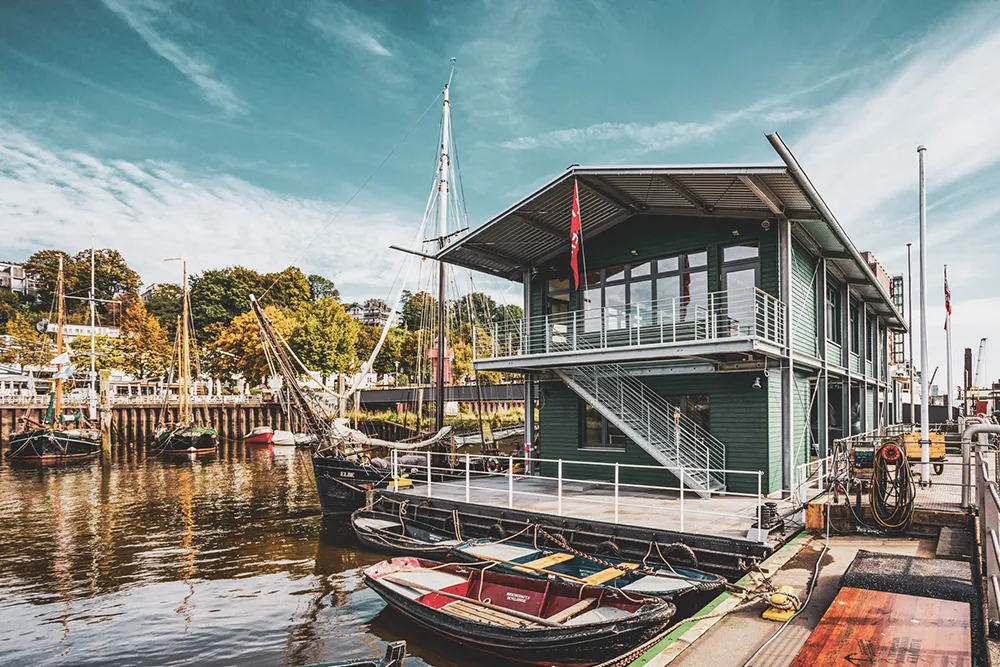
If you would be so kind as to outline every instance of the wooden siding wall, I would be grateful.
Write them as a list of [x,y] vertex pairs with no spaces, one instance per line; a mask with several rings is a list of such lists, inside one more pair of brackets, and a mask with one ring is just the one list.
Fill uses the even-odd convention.
[[[796,371],[794,378],[794,398],[793,411],[794,425],[793,450],[794,458],[793,465],[796,466],[807,461],[811,455],[813,441],[811,423],[811,412],[810,407],[813,402],[814,387],[810,385],[812,376],[809,372]],[[780,395],[779,397],[779,410],[780,408]]]
[[[762,228],[759,221],[734,220],[644,215],[637,215],[596,236],[584,238],[583,251],[587,269],[591,270],[638,262],[685,252],[708,250],[708,291],[721,291],[720,265],[723,246],[754,241],[759,243],[761,263],[761,289],[775,296],[779,296],[778,275],[778,236],[773,225],[768,232]],[[530,313],[535,316],[543,314],[543,285],[549,278],[570,276],[568,241],[567,237],[567,250],[540,268],[533,280]],[[570,307],[577,310],[580,306],[579,293],[572,293]]]
[[813,356],[817,356],[817,337],[821,332],[817,331],[815,274],[816,268],[816,261],[800,243],[793,239],[792,246],[791,278],[792,292],[792,302],[794,314],[793,325],[793,350]]
[[[705,394],[709,396],[709,431],[726,445],[727,469],[765,472],[764,488],[771,491],[780,488],[780,385],[778,372],[761,381],[766,387],[759,390],[751,388],[757,373],[722,373],[681,376],[658,376],[642,378],[644,382],[662,396]],[[539,415],[541,457],[547,459],[568,459],[648,465],[659,464],[639,446],[630,442],[625,451],[581,449],[579,397],[559,381],[540,384],[541,397]],[[619,476],[622,482],[647,484],[676,485],[676,479],[664,471],[622,469]],[[564,475],[584,479],[612,479],[612,472],[591,466],[564,466]],[[756,480],[753,476],[731,475],[727,484],[732,491],[756,492]],[[543,464],[543,475],[556,474],[556,464]],[[777,409],[769,396],[778,387]]]

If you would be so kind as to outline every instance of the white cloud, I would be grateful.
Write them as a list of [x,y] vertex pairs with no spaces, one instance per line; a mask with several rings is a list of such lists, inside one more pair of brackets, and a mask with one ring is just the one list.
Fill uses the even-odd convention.
[[[996,123],[1000,106],[1000,87],[991,84],[1000,55],[1000,6],[994,3],[974,6],[897,55],[887,73],[860,86],[822,113],[792,148],[830,206],[860,248],[874,250],[890,273],[905,272],[905,242],[913,242],[914,282],[918,271],[917,189],[918,175],[916,146],[926,144],[928,199],[928,342],[931,368],[942,365],[936,382],[943,387],[945,348],[942,264],[948,264],[954,303],[953,327],[956,383],[961,379],[962,347],[976,348],[982,335],[1000,341],[1000,320],[988,275],[1000,251],[995,232],[1000,222],[1000,124]],[[1000,362],[989,362],[989,378],[1000,377]]]
[[383,43],[386,39],[387,31],[380,23],[340,2],[330,2],[322,4],[322,9],[309,19],[310,24],[324,34],[347,46],[360,49],[369,54],[382,57],[392,57],[392,53]]
[[[98,246],[118,248],[147,282],[176,281],[176,269],[159,261],[166,256],[187,256],[192,271],[241,264],[263,271],[280,270],[293,261],[341,207],[321,201],[282,196],[230,176],[204,176],[192,174],[173,164],[99,159],[86,153],[53,150],[29,135],[0,123],[0,218],[3,222],[5,254],[23,257],[40,248],[55,247],[73,251],[90,246],[92,237]],[[401,256],[387,247],[392,243],[408,243],[419,223],[419,214],[396,213],[381,202],[377,213],[349,206],[296,263],[305,270],[323,273],[336,281],[347,298],[385,295],[390,280],[397,272]]]
[[206,101],[231,116],[244,115],[248,110],[248,106],[231,87],[215,75],[214,68],[208,59],[198,53],[184,49],[177,42],[170,39],[157,26],[166,13],[164,7],[151,0],[103,0],[104,4],[134,30],[148,45],[157,54],[169,62],[186,77],[195,84]]
[[457,51],[462,107],[474,119],[515,125],[523,121],[520,102],[527,78],[538,64],[546,38],[543,22],[555,9],[553,0],[486,0],[481,6],[477,4],[474,12],[479,20],[474,29],[462,24],[462,33],[476,35],[473,39],[462,44]]

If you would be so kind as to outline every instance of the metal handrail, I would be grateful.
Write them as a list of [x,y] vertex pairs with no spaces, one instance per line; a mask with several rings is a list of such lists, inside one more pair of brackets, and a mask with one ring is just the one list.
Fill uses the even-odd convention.
[[489,347],[492,358],[549,353],[556,351],[572,351],[655,345],[746,337],[761,339],[783,346],[785,314],[784,304],[773,296],[757,288],[744,288],[612,306],[608,306],[501,321],[491,325]]

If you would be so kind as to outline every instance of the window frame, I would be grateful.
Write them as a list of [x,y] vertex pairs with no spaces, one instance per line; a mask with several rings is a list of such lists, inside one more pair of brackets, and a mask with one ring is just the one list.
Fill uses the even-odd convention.
[[842,346],[843,342],[843,333],[840,324],[843,313],[843,295],[841,291],[842,287],[828,275],[827,278],[827,286],[825,298],[826,318],[826,330],[824,333],[829,341]]
[[[580,435],[577,450],[628,452],[628,438],[603,415],[580,397],[579,402],[579,433]],[[587,411],[592,409],[600,420],[601,428],[601,443],[587,442]],[[613,444],[611,438],[613,434],[621,437],[622,445]],[[612,433],[612,429],[618,433]]]

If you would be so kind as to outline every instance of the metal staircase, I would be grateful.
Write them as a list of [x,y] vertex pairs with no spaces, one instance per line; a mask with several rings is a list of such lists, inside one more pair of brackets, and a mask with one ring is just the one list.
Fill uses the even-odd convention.
[[[725,474],[719,471],[726,468],[725,445],[673,405],[618,364],[565,367],[554,370],[557,376],[629,438],[677,476],[685,486],[696,491],[703,497],[710,497],[711,493],[725,489]],[[566,341],[557,325],[550,334],[550,345],[556,348]]]

